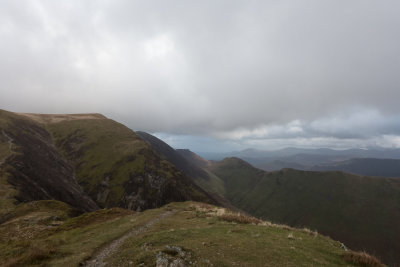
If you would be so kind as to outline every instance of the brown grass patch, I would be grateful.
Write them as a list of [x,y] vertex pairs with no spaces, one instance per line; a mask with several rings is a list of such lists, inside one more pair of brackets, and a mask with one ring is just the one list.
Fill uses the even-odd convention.
[[254,217],[243,215],[245,214],[237,213],[238,214],[230,213],[226,213],[219,216],[218,217],[219,220],[221,220],[230,222],[234,222],[242,224],[257,224],[255,225],[262,223],[262,221],[261,220]]
[[57,253],[56,249],[47,246],[43,246],[37,243],[32,243],[24,249],[22,249],[16,253],[21,254],[13,258],[6,259],[3,264],[0,264],[2,266],[12,267],[17,266],[28,266],[26,265],[44,266],[42,262],[52,257]]
[[358,252],[351,251],[344,253],[343,257],[345,261],[351,264],[358,266],[372,267],[385,266],[375,257],[370,255],[365,252]]

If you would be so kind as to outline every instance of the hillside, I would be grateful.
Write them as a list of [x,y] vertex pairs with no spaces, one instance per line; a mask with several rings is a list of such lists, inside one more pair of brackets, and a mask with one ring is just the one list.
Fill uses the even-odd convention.
[[177,151],[161,140],[154,136],[147,133],[141,131],[137,131],[136,134],[150,145],[154,149],[166,159],[172,163],[179,169],[183,171],[186,175],[194,180],[201,179],[209,179],[209,174],[203,169],[198,167],[194,164],[190,162]]
[[20,205],[8,222],[0,224],[0,261],[2,266],[175,266],[346,266],[381,266],[377,260],[365,254],[344,250],[339,242],[306,229],[296,229],[281,225],[276,225],[250,217],[237,214],[221,208],[197,202],[171,203],[161,208],[148,210],[144,212],[134,212],[118,208],[98,210],[75,217],[71,215],[71,207],[58,201],[38,201]]
[[216,176],[205,168],[211,165],[211,162],[203,159],[187,149],[180,149],[176,150],[163,141],[152,135],[144,132],[136,132],[137,135],[144,140],[155,150],[167,160],[172,163],[187,176],[193,180],[198,186],[202,188],[210,194],[222,205],[232,208],[234,207],[228,203],[224,197],[225,194],[223,182]]
[[97,204],[90,198],[86,195],[75,179],[74,169],[64,157],[59,152],[54,146],[51,136],[41,125],[25,117],[8,112],[0,110],[0,162],[0,187],[1,193],[0,222],[6,214],[15,207],[16,203],[44,199],[55,199],[63,201],[82,211],[89,211],[98,209]]
[[188,149],[177,149],[176,151],[181,155],[189,162],[194,165],[200,168],[206,168],[213,164],[212,163],[212,162],[201,157]]
[[255,168],[249,164],[237,158],[228,158],[212,166],[211,170],[225,182],[226,195],[229,201],[241,209],[255,216],[278,223],[282,223],[298,227],[307,227],[342,241],[352,249],[363,250],[379,256],[388,264],[400,264],[400,243],[400,228],[398,223],[400,219],[400,179],[376,177],[365,177],[338,172],[319,172],[301,171],[289,169],[269,173]]
[[64,115],[28,114],[18,114],[0,110],[0,165],[2,200],[0,214],[7,214],[18,203],[36,200],[55,199],[65,202],[82,211],[96,210],[100,207],[120,207],[136,210],[140,210],[158,207],[172,201],[194,200],[212,202],[207,194],[182,173],[171,163],[163,158],[131,130],[124,126],[99,114],[68,114]]

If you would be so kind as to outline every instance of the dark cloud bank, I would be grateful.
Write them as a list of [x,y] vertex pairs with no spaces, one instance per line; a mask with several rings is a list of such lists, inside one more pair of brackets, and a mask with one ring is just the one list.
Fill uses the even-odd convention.
[[339,148],[376,146],[400,147],[400,74],[400,34],[399,1],[375,1],[361,0],[347,1],[294,0],[290,1],[32,1],[1,1],[0,16],[0,107],[8,110],[46,113],[101,112],[134,128],[156,133],[174,146],[191,146],[196,149],[233,149],[249,147],[274,148],[285,146],[298,146],[313,147],[326,146]]

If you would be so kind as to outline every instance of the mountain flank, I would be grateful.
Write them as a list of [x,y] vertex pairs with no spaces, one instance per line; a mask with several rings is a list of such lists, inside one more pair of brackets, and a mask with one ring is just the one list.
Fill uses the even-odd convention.
[[8,208],[14,206],[14,203],[25,202],[42,199],[59,199],[83,211],[91,211],[99,208],[97,204],[89,197],[85,194],[80,185],[76,182],[74,169],[68,161],[62,156],[54,145],[50,134],[39,124],[27,118],[5,111],[0,111],[0,143],[2,143],[2,163],[0,167],[0,172],[2,187],[13,189],[3,195],[4,207],[0,212],[0,214],[8,211]]
[[167,160],[172,163],[195,183],[206,191],[218,204],[233,210],[239,210],[236,206],[232,205],[225,196],[225,188],[222,180],[206,168],[207,167],[211,166],[211,162],[204,159],[187,149],[178,149],[176,150],[163,141],[152,135],[144,132],[136,132],[138,135]]
[[295,227],[305,227],[316,230],[321,233],[343,242],[352,249],[364,251],[377,255],[390,265],[394,265],[400,263],[400,243],[400,227],[398,223],[400,219],[400,179],[396,178],[374,177],[359,176],[337,171],[327,172],[303,171],[288,169],[272,172],[266,172],[255,168],[243,160],[236,158],[228,158],[213,165],[210,170],[224,181],[227,198],[232,204],[254,216]]
[[3,197],[4,203],[1,213],[5,214],[10,209],[19,203],[37,200],[53,199],[65,202],[82,211],[89,211],[104,207],[121,207],[134,210],[140,210],[158,207],[173,201],[195,200],[214,203],[209,196],[171,163],[163,158],[131,130],[124,126],[99,114],[78,114],[58,115],[36,114],[18,114],[0,110],[0,160],[1,182],[5,192]]

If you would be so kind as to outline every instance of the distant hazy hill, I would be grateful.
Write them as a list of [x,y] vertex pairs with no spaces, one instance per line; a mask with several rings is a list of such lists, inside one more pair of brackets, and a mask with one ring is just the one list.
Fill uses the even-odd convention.
[[371,176],[397,177],[400,177],[400,159],[386,159],[364,158],[357,158],[338,162],[334,164],[326,165],[320,165],[309,168],[313,170],[323,171],[327,171],[338,170],[360,175]]
[[1,196],[3,204],[0,208],[5,212],[19,202],[47,199],[57,199],[84,211],[97,209],[101,207],[122,207],[135,210],[158,207],[172,201],[196,200],[203,201],[211,201],[206,193],[192,182],[188,177],[183,174],[171,163],[163,158],[150,146],[129,129],[123,125],[98,114],[49,115],[39,114],[17,114],[0,110],[0,166]]
[[333,165],[339,162],[349,160],[355,158],[366,158],[389,159],[400,159],[400,149],[357,149],[337,150],[324,148],[318,149],[284,148],[286,149],[275,150],[269,151],[253,149],[249,149],[227,153],[204,153],[200,155],[210,160],[221,160],[227,157],[238,157],[250,163],[258,168],[270,171],[282,168],[309,169],[317,165]]
[[286,148],[278,150],[265,150],[249,149],[227,153],[215,154],[221,156],[225,155],[238,157],[243,158],[268,158],[287,157],[296,155],[300,154],[315,155],[338,156],[362,157],[377,158],[393,158],[400,159],[400,149],[352,149],[338,150],[326,148],[313,149],[293,148]]
[[276,159],[278,160],[274,160],[262,163],[254,164],[254,166],[263,170],[268,171],[273,171],[280,170],[286,168],[290,168],[299,170],[303,170],[307,169],[307,167],[298,163],[282,160]]
[[225,182],[226,196],[231,203],[255,216],[270,220],[274,222],[287,224],[298,227],[309,227],[343,242],[350,247],[359,250],[365,250],[378,255],[388,263],[400,263],[400,244],[397,240],[400,240],[400,179],[376,177],[364,177],[338,172],[321,172],[301,171],[290,169],[268,173],[253,167],[249,164],[237,158],[228,158],[211,167],[212,172]]

